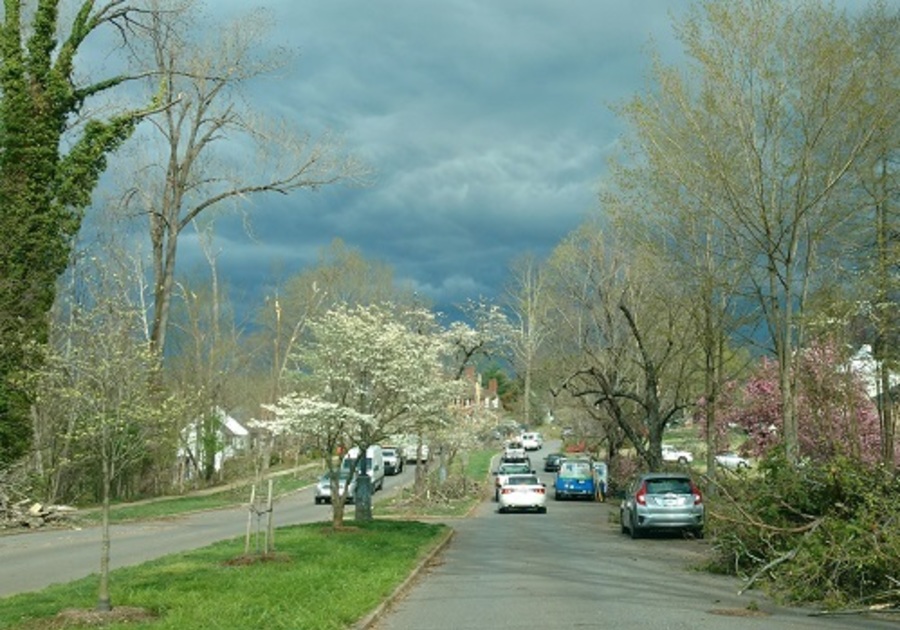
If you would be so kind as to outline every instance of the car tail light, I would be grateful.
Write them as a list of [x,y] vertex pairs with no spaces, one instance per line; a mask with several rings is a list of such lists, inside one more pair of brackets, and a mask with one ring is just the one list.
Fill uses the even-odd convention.
[[646,505],[646,496],[647,490],[646,483],[643,483],[637,492],[635,496],[635,502],[641,505]]
[[501,490],[501,494],[510,494],[516,491],[515,490],[515,489],[511,487],[503,487]]
[[699,489],[693,482],[691,486],[694,501],[694,505],[699,505],[703,503],[702,495]]
[[539,494],[545,494],[545,488],[541,487],[542,488],[535,488],[534,491],[535,492]]

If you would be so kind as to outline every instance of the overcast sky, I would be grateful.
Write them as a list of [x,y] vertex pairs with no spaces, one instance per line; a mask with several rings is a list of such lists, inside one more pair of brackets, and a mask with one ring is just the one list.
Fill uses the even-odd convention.
[[[670,12],[687,4],[677,0],[271,0],[259,4],[271,12],[277,25],[270,42],[298,50],[298,58],[274,81],[258,83],[252,97],[308,130],[332,129],[344,137],[347,148],[376,169],[373,185],[360,189],[335,188],[255,201],[252,207],[254,238],[247,236],[239,220],[217,222],[220,273],[233,284],[233,294],[244,300],[262,299],[273,283],[315,262],[318,251],[338,237],[367,257],[389,264],[400,282],[410,282],[441,309],[481,296],[497,298],[508,279],[509,262],[527,251],[543,257],[598,206],[596,199],[606,160],[624,129],[609,108],[643,87],[650,39],[668,61],[677,59],[681,53],[672,33]],[[248,0],[208,0],[221,17],[247,9]],[[183,248],[179,268],[188,270],[198,254]]]

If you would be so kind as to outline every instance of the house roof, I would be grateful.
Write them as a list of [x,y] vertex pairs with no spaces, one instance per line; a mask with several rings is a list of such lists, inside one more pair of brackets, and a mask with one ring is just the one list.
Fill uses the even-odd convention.
[[249,435],[249,431],[239,422],[220,408],[217,408],[220,422],[225,429],[233,435],[241,437]]

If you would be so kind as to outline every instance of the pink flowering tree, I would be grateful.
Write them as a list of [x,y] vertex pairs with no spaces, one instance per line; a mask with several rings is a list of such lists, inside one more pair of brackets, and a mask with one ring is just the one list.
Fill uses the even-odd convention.
[[[801,457],[822,461],[839,456],[872,463],[878,460],[880,445],[880,434],[877,411],[874,402],[868,397],[862,378],[848,369],[848,362],[834,343],[815,343],[800,353],[795,365],[799,443]],[[724,392],[721,411],[719,415],[722,431],[733,425],[740,426],[749,436],[742,449],[748,454],[757,456],[764,455],[781,442],[781,416],[778,368],[775,361],[765,357],[741,389],[733,385]]]

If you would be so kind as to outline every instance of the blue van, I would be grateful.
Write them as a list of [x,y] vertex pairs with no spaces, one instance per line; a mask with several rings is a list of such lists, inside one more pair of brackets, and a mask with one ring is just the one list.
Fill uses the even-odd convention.
[[561,461],[559,470],[556,475],[554,486],[555,500],[578,498],[594,500],[596,495],[595,475],[591,460],[584,458],[573,459],[567,457]]

